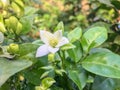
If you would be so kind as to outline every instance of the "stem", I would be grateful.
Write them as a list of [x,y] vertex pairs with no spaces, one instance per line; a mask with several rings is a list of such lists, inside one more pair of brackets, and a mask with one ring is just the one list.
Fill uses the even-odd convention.
[[63,68],[65,68],[65,51],[62,51],[63,57],[62,63],[63,61],[62,65],[63,63]]
[[59,57],[60,56],[62,63],[62,68],[64,69],[65,66],[64,66],[65,54],[63,52],[63,57],[60,52],[59,50],[58,53]]
[[65,61],[65,51],[61,52],[63,53],[63,58]]

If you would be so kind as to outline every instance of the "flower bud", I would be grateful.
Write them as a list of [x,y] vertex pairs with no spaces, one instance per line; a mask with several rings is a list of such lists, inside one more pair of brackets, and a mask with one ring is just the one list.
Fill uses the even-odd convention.
[[19,77],[20,82],[21,81],[25,80],[24,79],[24,78],[21,74]]
[[9,29],[11,25],[10,24],[10,23],[9,19],[5,19],[5,24]]
[[14,2],[13,1],[11,5],[14,11],[17,15],[18,16],[22,16],[24,11],[24,9]]
[[46,90],[44,87],[40,86],[36,86],[35,89],[36,90]]
[[14,31],[16,31],[16,27],[18,23],[18,19],[14,16],[12,16],[9,18],[9,22],[10,26],[13,30]]
[[17,25],[16,33],[18,36],[21,32],[22,30],[22,25],[19,21]]
[[53,63],[54,59],[55,54],[51,53],[49,54],[48,55],[48,59],[51,63],[52,61]]
[[0,31],[4,33],[7,31],[3,23],[1,21],[0,23]]
[[7,17],[8,15],[7,11],[5,10],[3,10],[1,15],[4,17]]
[[13,1],[19,5],[19,6],[24,7],[24,4],[22,0],[15,0]]
[[16,54],[19,50],[19,46],[20,45],[16,44],[13,43],[9,45],[7,49],[7,51],[11,54]]

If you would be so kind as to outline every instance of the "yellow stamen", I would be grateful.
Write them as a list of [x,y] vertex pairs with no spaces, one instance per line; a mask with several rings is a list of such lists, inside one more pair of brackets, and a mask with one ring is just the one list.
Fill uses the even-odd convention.
[[49,38],[49,44],[53,47],[55,47],[58,43],[58,39],[56,38]]
[[50,46],[55,47],[58,43],[58,39],[53,35],[48,35],[48,32],[44,33],[44,34],[47,39],[48,39],[49,43]]

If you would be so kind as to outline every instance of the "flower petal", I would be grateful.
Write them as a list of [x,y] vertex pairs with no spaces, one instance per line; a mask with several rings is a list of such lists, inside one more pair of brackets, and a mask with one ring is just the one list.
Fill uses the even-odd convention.
[[62,37],[62,30],[59,30],[55,32],[54,35],[59,41]]
[[49,41],[51,37],[52,38],[55,36],[53,34],[49,32],[44,30],[40,30],[40,35],[41,39],[45,44],[49,45]]
[[41,57],[47,55],[49,53],[48,48],[48,46],[47,45],[43,45],[41,46],[37,49],[36,56],[37,57]]
[[66,37],[62,37],[62,38],[56,46],[57,47],[59,47],[69,43],[69,41]]
[[54,53],[58,51],[60,49],[58,48],[54,48],[50,46],[48,48],[49,52]]

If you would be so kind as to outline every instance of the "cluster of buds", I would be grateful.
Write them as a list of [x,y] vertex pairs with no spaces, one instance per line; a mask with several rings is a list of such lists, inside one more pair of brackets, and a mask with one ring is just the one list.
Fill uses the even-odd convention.
[[22,25],[19,21],[15,16],[12,16],[7,19],[5,21],[6,26],[9,28],[10,32],[12,32],[18,35],[20,34],[22,29]]
[[14,1],[6,0],[0,0],[0,7],[1,9],[0,13],[5,17],[7,16],[8,18],[10,14],[11,15],[10,13],[13,13],[17,15],[18,17],[23,15],[24,11],[24,5],[23,0],[12,0]]
[[22,16],[24,13],[24,5],[23,0],[14,0],[11,4],[12,10],[13,8],[14,14],[15,12],[17,16]]
[[[17,35],[19,35],[21,32],[22,28],[22,24],[17,18],[17,17],[21,17],[24,13],[24,4],[23,0],[12,0],[14,1],[6,0],[0,0],[0,32],[5,33],[6,33],[8,29],[10,33],[11,32]],[[10,16],[14,14],[16,16]]]

